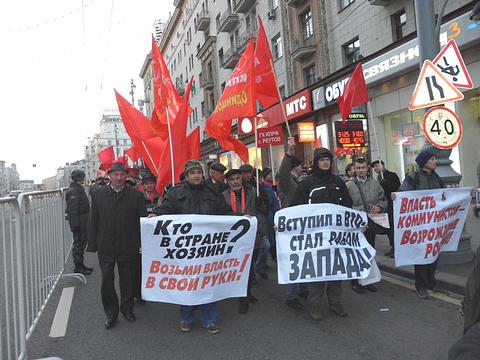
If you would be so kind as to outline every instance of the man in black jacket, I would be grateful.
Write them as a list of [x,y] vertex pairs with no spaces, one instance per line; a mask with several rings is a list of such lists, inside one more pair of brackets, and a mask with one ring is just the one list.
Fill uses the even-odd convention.
[[75,264],[74,272],[83,274],[84,275],[90,275],[94,268],[84,266],[84,253],[87,242],[87,230],[88,216],[90,205],[83,185],[85,181],[85,173],[81,170],[74,170],[71,175],[72,182],[66,193],[65,197],[67,205],[66,212],[69,223],[73,236],[72,256]]
[[206,185],[211,187],[220,193],[222,193],[229,188],[225,181],[225,174],[224,174],[227,169],[224,165],[218,162],[214,162],[210,165],[209,172],[209,178],[205,181]]
[[393,201],[391,197],[392,192],[397,192],[401,184],[398,175],[394,172],[387,170],[382,160],[377,160],[373,162],[372,161],[371,166],[377,175],[376,179],[380,184],[383,188],[388,205],[388,209],[387,209],[390,227],[387,234],[391,248],[388,252],[383,255],[393,257],[394,251],[394,233],[393,226],[394,222],[393,217]]
[[[111,183],[96,190],[92,196],[91,210],[88,225],[88,246],[87,251],[98,252],[98,258],[102,273],[101,296],[106,317],[105,328],[109,329],[115,326],[120,310],[128,322],[135,322],[135,317],[133,310],[135,261],[140,247],[140,218],[147,215],[142,193],[132,186],[126,185],[127,171],[122,163],[117,162],[112,165],[108,173]],[[118,269],[121,299],[119,304],[114,284],[114,273],[115,263]]]
[[[332,173],[332,161],[333,157],[330,151],[325,148],[319,148],[314,151],[314,157],[312,167],[312,174],[306,177],[299,183],[292,201],[291,206],[305,204],[330,203],[348,207],[352,207],[352,200],[345,184],[343,180]],[[330,281],[326,282],[321,282],[309,283],[310,292],[309,297],[310,304],[309,309],[310,318],[317,321],[322,319],[321,306],[321,300],[326,287],[330,311],[341,317],[345,317],[348,315],[344,310],[341,304],[341,289],[342,285],[341,281]]]
[[[220,215],[230,214],[232,212],[230,207],[226,203],[222,194],[208,186],[206,186],[203,180],[203,171],[200,162],[196,160],[189,160],[185,165],[185,182],[175,186],[168,191],[160,205],[153,210],[158,215],[181,214]],[[181,306],[181,315],[180,330],[184,332],[188,332],[192,330],[192,326],[195,316],[195,309],[199,308],[202,324],[210,333],[214,334],[220,332],[216,324],[218,317],[217,302],[196,306]]]

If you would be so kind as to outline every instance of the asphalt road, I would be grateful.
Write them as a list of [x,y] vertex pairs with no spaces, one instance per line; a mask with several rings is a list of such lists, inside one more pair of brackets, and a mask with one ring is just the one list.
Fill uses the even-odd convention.
[[[95,255],[89,254],[86,263],[95,265],[95,271],[88,279],[88,284],[84,285],[72,279],[63,280],[57,288],[29,342],[29,356],[36,359],[51,356],[56,356],[66,359],[230,359],[428,359],[436,360],[446,359],[448,350],[461,335],[463,320],[459,314],[457,306],[442,300],[419,300],[412,290],[383,280],[378,293],[356,294],[344,282],[343,305],[350,315],[346,318],[339,318],[325,310],[323,321],[315,322],[310,320],[306,311],[292,310],[284,305],[285,287],[276,284],[275,268],[270,268],[270,280],[260,280],[253,290],[260,302],[252,305],[248,314],[240,315],[237,311],[238,302],[233,299],[222,301],[220,305],[220,334],[210,335],[196,323],[192,333],[181,333],[179,329],[179,307],[174,305],[154,303],[136,307],[137,323],[127,323],[122,317],[114,330],[103,329],[104,316],[100,300],[100,275]],[[75,286],[66,335],[60,338],[50,338],[49,333],[62,288]]]

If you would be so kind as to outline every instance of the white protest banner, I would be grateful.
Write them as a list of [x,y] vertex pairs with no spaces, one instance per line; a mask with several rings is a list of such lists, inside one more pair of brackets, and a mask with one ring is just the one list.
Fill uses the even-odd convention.
[[470,188],[447,188],[441,189],[400,192],[396,193],[396,197],[394,201],[395,261],[396,266],[420,264],[430,264],[437,260],[440,252],[445,251],[456,251],[469,208],[470,202]]
[[291,283],[312,282],[366,278],[369,274],[371,267],[371,263],[375,256],[375,250],[368,243],[361,229],[367,224],[367,213],[332,204],[324,203],[294,206],[280,210],[275,215],[277,254],[278,283],[282,284]]
[[196,305],[208,303],[231,297],[246,297],[249,272],[258,221],[254,217],[197,215],[167,215],[141,219],[142,261],[142,298],[146,300],[187,305]]

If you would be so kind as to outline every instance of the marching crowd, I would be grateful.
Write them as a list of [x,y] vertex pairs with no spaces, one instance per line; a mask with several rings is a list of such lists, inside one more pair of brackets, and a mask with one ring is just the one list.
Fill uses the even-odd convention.
[[[227,169],[223,164],[216,162],[209,164],[208,174],[204,174],[201,162],[190,159],[185,165],[181,183],[164,190],[162,196],[155,191],[156,177],[148,171],[141,180],[120,162],[114,163],[108,171],[108,178],[99,178],[90,187],[90,201],[84,189],[85,174],[78,169],[72,173],[72,183],[66,195],[68,219],[74,236],[73,257],[76,272],[88,275],[94,270],[84,264],[84,251],[97,252],[102,275],[101,298],[106,315],[105,328],[109,329],[115,326],[120,312],[127,321],[135,322],[134,301],[144,305],[141,295],[141,264],[140,217],[172,214],[241,215],[256,216],[258,224],[252,263],[249,275],[247,296],[238,300],[238,313],[247,313],[251,304],[257,302],[252,290],[258,278],[267,279],[268,255],[276,262],[274,214],[278,209],[303,204],[332,203],[375,214],[385,213],[393,225],[393,200],[396,192],[401,191],[441,188],[445,186],[435,171],[437,164],[434,154],[427,150],[421,151],[415,159],[419,170],[407,175],[402,184],[397,174],[387,170],[382,160],[369,163],[364,157],[357,157],[346,167],[344,176],[336,175],[332,168],[333,154],[326,148],[316,148],[311,168],[306,170],[301,160],[294,156],[295,144],[289,140],[285,155],[276,175],[269,168],[255,169],[246,163],[237,169]],[[321,301],[326,291],[329,311],[340,317],[349,316],[342,305],[342,281],[329,281],[304,284],[289,284],[286,288],[285,305],[300,311],[304,306],[299,298],[308,299],[308,313],[313,320],[322,320]],[[191,331],[196,309],[200,311],[201,324],[211,333],[219,333],[217,303],[180,307],[180,329],[184,332]],[[429,291],[437,291],[435,280],[436,263],[415,266],[415,287],[420,298],[429,299]],[[394,257],[394,234],[392,228],[385,228],[370,220],[364,233],[371,246],[375,247],[376,234],[387,234],[391,247],[386,256]],[[355,293],[377,292],[378,288],[372,284],[364,287],[356,279],[350,284]],[[119,269],[120,302],[114,288],[114,265]],[[474,323],[480,319],[469,319]]]

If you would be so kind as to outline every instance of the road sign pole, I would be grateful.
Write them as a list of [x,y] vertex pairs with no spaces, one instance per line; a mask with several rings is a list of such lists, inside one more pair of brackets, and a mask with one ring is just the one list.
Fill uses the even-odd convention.
[[[439,52],[440,48],[439,38],[435,28],[435,17],[433,0],[414,0],[417,32],[420,57],[419,58],[419,66],[421,70],[424,60],[433,60]],[[451,149],[445,150],[439,149],[435,147],[426,140],[424,148],[429,150],[436,155],[438,162],[437,172],[446,186],[458,186],[461,179],[461,175],[454,171],[451,165],[453,161],[449,159],[451,153]],[[470,261],[473,257],[473,253],[470,242],[471,236],[467,234],[464,227],[457,252],[445,252],[441,254],[440,259],[441,263],[454,264],[464,263]],[[441,23],[441,17],[437,20]]]

